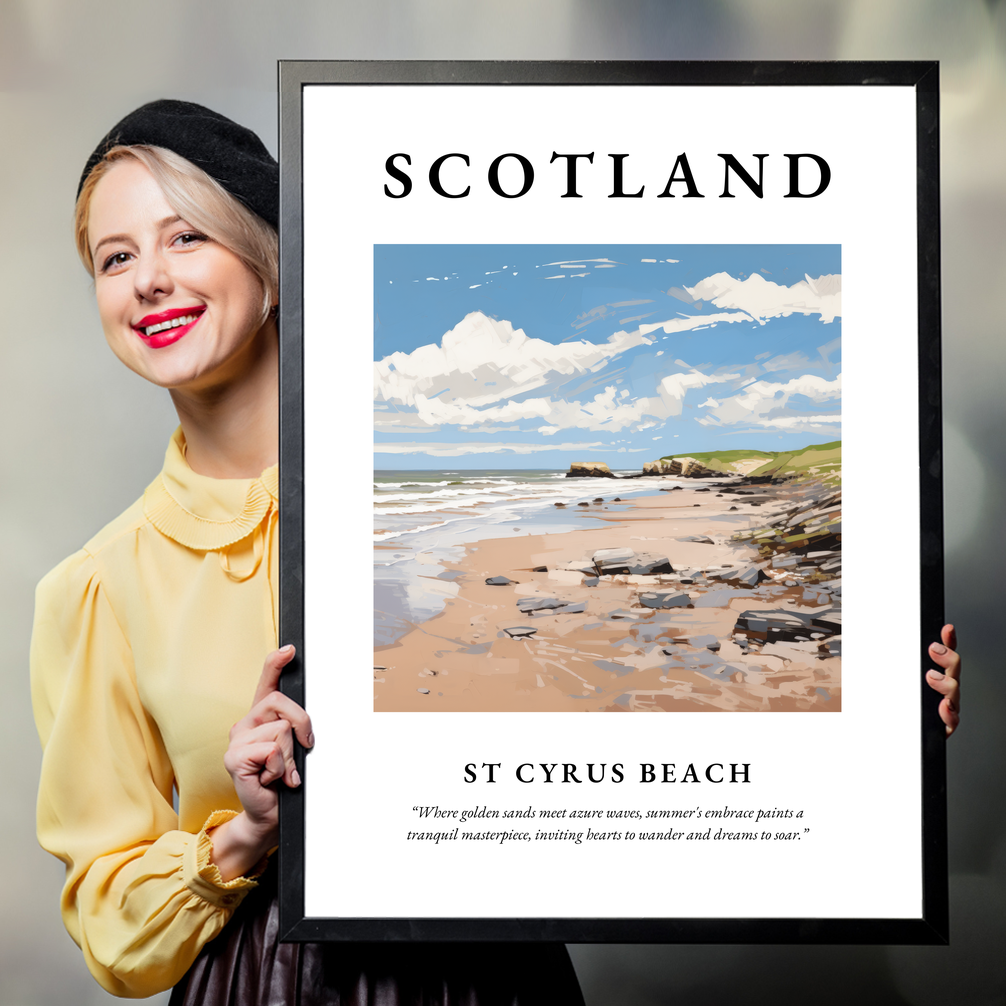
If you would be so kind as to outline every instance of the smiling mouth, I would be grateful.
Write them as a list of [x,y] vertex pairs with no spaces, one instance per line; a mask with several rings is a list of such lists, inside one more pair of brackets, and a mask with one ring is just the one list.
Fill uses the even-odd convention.
[[204,308],[177,314],[146,326],[140,325],[134,326],[134,330],[143,337],[148,339],[157,334],[192,324],[200,317]]

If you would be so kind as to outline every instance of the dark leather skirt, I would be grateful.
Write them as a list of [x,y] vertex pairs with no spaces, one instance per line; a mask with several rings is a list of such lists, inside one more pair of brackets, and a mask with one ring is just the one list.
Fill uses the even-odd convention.
[[278,942],[278,910],[272,869],[258,888],[249,894],[221,934],[205,946],[184,979],[173,989],[169,1006],[584,1006],[581,990],[564,944],[484,943],[354,943],[302,944]]

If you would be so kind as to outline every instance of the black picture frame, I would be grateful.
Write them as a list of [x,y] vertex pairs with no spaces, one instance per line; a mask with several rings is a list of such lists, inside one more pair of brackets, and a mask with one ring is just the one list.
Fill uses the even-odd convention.
[[944,606],[943,573],[940,338],[939,64],[928,62],[514,62],[282,61],[279,66],[281,197],[280,221],[281,445],[281,567],[280,640],[298,646],[298,656],[283,675],[283,691],[311,711],[309,672],[311,655],[304,645],[304,571],[310,560],[304,549],[304,430],[302,140],[302,98],[305,86],[374,85],[475,85],[501,88],[528,85],[682,85],[785,87],[800,86],[909,87],[915,90],[917,182],[920,538],[918,556],[921,573],[921,636],[917,644],[922,716],[919,753],[922,775],[922,815],[918,832],[923,864],[923,904],[918,918],[444,918],[312,917],[305,914],[305,807],[312,794],[310,760],[301,749],[296,756],[304,785],[296,791],[282,790],[279,865],[281,931],[286,941],[529,941],[667,943],[939,944],[948,942],[948,906],[944,729],[937,713],[939,697],[925,685],[928,642],[939,638]]

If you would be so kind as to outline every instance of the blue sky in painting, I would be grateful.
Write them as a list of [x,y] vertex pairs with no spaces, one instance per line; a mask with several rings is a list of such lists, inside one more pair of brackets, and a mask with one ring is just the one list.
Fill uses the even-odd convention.
[[839,246],[445,245],[377,245],[374,252],[375,468],[559,468],[574,460],[604,460],[614,469],[636,468],[661,455],[742,447],[782,450],[841,438],[841,259]]

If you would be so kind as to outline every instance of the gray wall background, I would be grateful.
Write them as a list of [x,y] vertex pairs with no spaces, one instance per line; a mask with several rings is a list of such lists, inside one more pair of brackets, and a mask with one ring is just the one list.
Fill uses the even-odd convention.
[[[129,374],[105,348],[88,279],[72,251],[71,212],[78,174],[94,143],[122,114],[148,99],[171,96],[201,101],[256,129],[276,149],[275,61],[280,58],[492,58],[941,59],[948,616],[960,629],[967,664],[964,726],[949,748],[949,792],[953,945],[948,948],[859,948],[578,946],[571,949],[590,1006],[788,1002],[989,1006],[1006,1002],[1006,785],[1004,781],[1004,680],[1001,673],[1002,497],[1006,457],[1002,288],[1006,281],[1006,4],[987,0],[513,0],[506,4],[459,0],[298,0],[88,0],[3,0],[0,4],[0,281],[3,309],[0,336],[0,681],[7,711],[0,728],[3,826],[0,830],[0,1006],[106,1003],[62,927],[56,907],[62,868],[36,847],[32,818],[40,750],[31,717],[26,665],[34,586],[41,575],[136,498],[157,471],[175,419],[166,395]],[[685,870],[685,860],[638,863],[640,870]],[[899,547],[891,515],[892,557]]]

